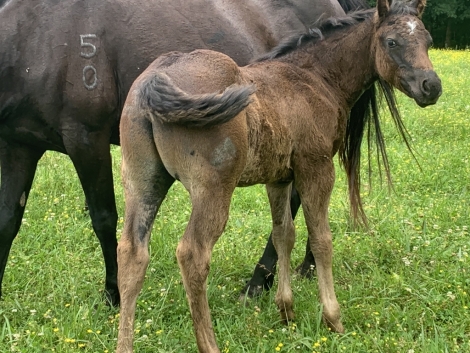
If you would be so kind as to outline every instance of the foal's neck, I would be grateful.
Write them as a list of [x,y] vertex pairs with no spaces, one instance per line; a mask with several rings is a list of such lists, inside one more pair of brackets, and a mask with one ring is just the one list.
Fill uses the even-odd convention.
[[291,63],[320,76],[344,103],[349,111],[356,101],[361,95],[378,77],[375,68],[372,39],[374,32],[373,17],[362,22],[354,25],[351,30],[345,29],[340,29],[338,33],[334,33],[325,39],[312,45],[307,45],[288,59]]

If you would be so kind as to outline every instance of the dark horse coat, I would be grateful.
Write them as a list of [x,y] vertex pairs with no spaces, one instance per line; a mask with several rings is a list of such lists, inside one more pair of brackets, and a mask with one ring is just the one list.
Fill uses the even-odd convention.
[[[198,48],[207,48],[226,53],[241,66],[276,45],[282,38],[302,31],[322,15],[328,16],[345,14],[336,0],[226,0],[154,0],[150,1],[56,0],[0,0],[0,152],[1,174],[0,205],[0,285],[13,239],[18,233],[38,161],[47,149],[68,154],[73,162],[85,193],[94,229],[100,241],[106,265],[106,289],[112,302],[117,303],[119,299],[116,282],[116,229],[117,217],[111,169],[110,143],[119,144],[119,119],[124,99],[133,81],[158,55],[172,50],[189,51]],[[354,4],[356,0],[351,0],[345,4]]]

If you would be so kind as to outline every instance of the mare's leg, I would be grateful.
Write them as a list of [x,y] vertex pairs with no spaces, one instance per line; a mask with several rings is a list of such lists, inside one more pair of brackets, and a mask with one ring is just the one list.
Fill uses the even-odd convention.
[[[332,269],[332,236],[329,225],[328,218],[328,210],[329,202],[335,179],[333,161],[328,158],[324,157],[318,159],[315,164],[311,161],[308,163],[298,163],[299,167],[294,171],[296,179],[296,186],[301,198],[312,251],[316,261],[316,267],[319,286],[319,294],[321,303],[323,306],[323,318],[326,323],[333,331],[340,332],[344,331],[340,318],[340,310],[334,289]],[[302,166],[309,166],[307,165],[315,165],[315,170],[307,169],[302,169]]]
[[[315,259],[311,250],[310,241],[307,236],[306,249],[304,259],[300,265],[296,268],[296,272],[300,274],[301,276],[306,278],[311,279],[313,276],[315,265]],[[292,187],[291,199],[290,201],[292,216],[294,220],[300,207],[301,203],[300,197],[295,187]]]
[[11,247],[13,241],[19,231],[26,204],[34,177],[38,161],[44,153],[43,150],[7,143],[0,139],[0,166],[1,176],[0,199],[0,298],[2,293],[1,289],[1,285],[8,257]]
[[109,131],[88,132],[84,126],[78,124],[69,128],[75,132],[63,140],[64,144],[78,174],[87,202],[94,230],[99,240],[103,253],[106,271],[105,291],[108,300],[113,305],[119,305],[119,294],[117,286],[117,256],[116,252],[117,244],[116,236],[117,216],[113,183]]
[[148,246],[154,220],[158,210],[174,180],[164,167],[155,147],[152,137],[150,124],[146,121],[142,124],[148,124],[146,130],[137,124],[122,127],[127,130],[122,135],[122,174],[125,196],[125,216],[123,232],[117,249],[119,266],[118,277],[119,290],[121,297],[121,304],[117,349],[118,353],[133,352],[134,321],[137,297],[142,288],[146,270],[149,262]]
[[311,239],[307,238],[305,256],[303,262],[296,268],[296,272],[301,276],[306,278],[308,279],[312,279],[314,275],[314,271],[316,266],[314,256],[311,250],[310,240]]
[[291,188],[291,184],[270,184],[266,186],[270,203],[273,224],[272,239],[279,258],[279,265],[278,288],[275,300],[281,314],[282,319],[285,321],[293,320],[294,317],[292,292],[290,284],[290,257],[295,241],[295,230],[289,204],[289,197]]
[[226,183],[215,181],[216,177],[205,179],[210,181],[210,185],[192,187],[191,192],[192,210],[191,217],[183,237],[178,245],[176,254],[181,271],[193,321],[199,352],[210,353],[219,353],[211,321],[206,289],[212,251],[214,245],[224,230],[228,217],[231,196],[235,187],[234,183]]

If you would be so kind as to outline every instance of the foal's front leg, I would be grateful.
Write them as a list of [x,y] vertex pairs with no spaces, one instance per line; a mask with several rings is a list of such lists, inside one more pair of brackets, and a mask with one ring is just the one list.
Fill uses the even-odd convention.
[[199,352],[208,353],[220,353],[216,340],[212,325],[207,296],[207,277],[209,272],[211,255],[213,247],[223,231],[227,222],[231,197],[235,187],[225,186],[223,188],[215,186],[211,188],[192,188],[191,193],[191,199],[193,207],[190,219],[183,237],[178,245],[176,253],[178,261],[180,267],[192,317]]
[[294,319],[292,290],[290,284],[290,255],[294,245],[295,239],[295,230],[290,208],[289,200],[291,184],[272,184],[266,185],[271,209],[273,228],[272,235],[273,243],[277,252],[279,265],[278,286],[275,301],[280,311],[282,320],[287,321]]
[[[311,250],[316,261],[316,266],[319,288],[320,300],[323,306],[323,318],[326,324],[335,332],[343,332],[344,329],[340,319],[340,309],[334,289],[334,285],[332,269],[332,256],[333,252],[332,237],[328,220],[328,210],[329,202],[335,179],[333,161],[329,158],[323,157],[315,162],[315,171],[304,169],[295,171],[296,179],[296,186],[300,194],[311,246]],[[308,166],[310,163],[299,163],[300,166]]]

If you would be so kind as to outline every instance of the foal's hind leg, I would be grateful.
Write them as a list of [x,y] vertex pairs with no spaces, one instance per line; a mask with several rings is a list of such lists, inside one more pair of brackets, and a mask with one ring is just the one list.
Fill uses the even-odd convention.
[[332,269],[332,236],[328,221],[328,209],[330,196],[334,185],[334,166],[332,160],[326,157],[321,157],[314,164],[315,168],[313,171],[309,168],[302,169],[303,166],[313,165],[313,160],[308,163],[298,163],[299,167],[294,171],[296,179],[296,186],[300,194],[311,246],[311,250],[315,258],[319,288],[320,300],[323,306],[323,318],[327,325],[333,330],[337,332],[343,332],[343,327],[340,318],[340,310],[334,289]]
[[277,252],[279,264],[278,287],[275,300],[281,314],[282,319],[285,321],[293,320],[294,317],[292,292],[290,284],[290,255],[294,245],[295,239],[295,230],[289,206],[290,184],[270,184],[266,186],[270,203],[271,209],[273,228],[272,235],[273,243]]
[[[219,353],[211,321],[206,288],[212,250],[214,245],[224,230],[228,217],[230,201],[235,185],[227,183],[215,183],[209,187],[193,187],[190,192],[193,207],[190,219],[183,237],[178,245],[176,254],[181,271],[193,321],[199,352],[210,353]],[[215,185],[222,184],[223,188]],[[214,180],[212,177],[206,180]]]
[[151,134],[151,125],[139,132],[140,124],[134,124],[135,130],[125,127],[127,131],[122,133],[122,173],[125,195],[125,217],[123,233],[119,242],[117,251],[118,255],[118,285],[121,296],[121,305],[117,349],[117,353],[132,352],[136,301],[138,295],[142,287],[149,260],[148,246],[151,232],[156,213],[174,180],[165,169],[157,153]]

